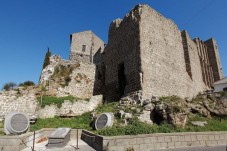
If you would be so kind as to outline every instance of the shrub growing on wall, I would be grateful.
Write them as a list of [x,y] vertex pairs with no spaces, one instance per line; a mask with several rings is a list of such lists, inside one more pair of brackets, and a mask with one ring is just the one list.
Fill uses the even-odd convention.
[[26,81],[24,82],[19,84],[19,86],[34,86],[36,84],[32,81]]
[[13,82],[7,82],[9,83],[5,83],[3,86],[2,90],[6,90],[7,91],[11,90],[17,86],[17,84]]
[[43,65],[43,69],[50,64],[50,62],[51,52],[49,48],[48,49],[46,53]]

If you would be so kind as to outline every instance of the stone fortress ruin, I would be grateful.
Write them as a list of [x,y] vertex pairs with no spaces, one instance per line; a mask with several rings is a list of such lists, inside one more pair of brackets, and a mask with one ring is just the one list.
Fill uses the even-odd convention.
[[[210,89],[213,82],[223,78],[222,69],[217,45],[216,41],[212,38],[204,42],[198,38],[191,39],[187,31],[180,31],[175,23],[169,19],[167,19],[147,5],[137,5],[122,19],[115,19],[110,25],[108,38],[108,42],[106,46],[102,40],[91,31],[86,31],[72,34],[70,38],[71,45],[70,60],[58,60],[51,58],[54,60],[42,73],[40,82],[44,83],[49,80],[54,71],[55,65],[63,62],[69,66],[73,64],[78,64],[76,69],[75,67],[70,74],[70,79],[68,85],[63,88],[58,88],[62,93],[57,95],[80,93],[80,97],[87,97],[99,94],[103,94],[106,101],[117,101],[125,98],[138,101],[149,99],[153,96],[169,96],[174,95],[182,97],[189,97],[191,98],[199,93]],[[51,81],[57,81],[52,79]]]

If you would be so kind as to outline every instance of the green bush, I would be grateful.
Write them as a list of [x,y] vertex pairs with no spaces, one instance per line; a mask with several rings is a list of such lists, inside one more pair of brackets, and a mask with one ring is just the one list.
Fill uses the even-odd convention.
[[43,65],[43,69],[50,64],[50,62],[51,52],[49,48],[48,49],[46,53]]
[[29,86],[34,86],[36,84],[32,81],[26,81],[24,82],[19,84],[19,86],[26,86],[24,87]]
[[8,91],[13,89],[18,85],[16,83],[12,82],[7,82],[9,83],[5,83],[3,86],[2,90],[4,90]]

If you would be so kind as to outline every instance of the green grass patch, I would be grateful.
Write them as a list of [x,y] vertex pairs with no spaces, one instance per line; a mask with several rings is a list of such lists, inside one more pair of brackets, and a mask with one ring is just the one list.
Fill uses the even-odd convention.
[[116,126],[110,127],[100,130],[95,131],[96,134],[107,136],[127,135],[134,135],[143,134],[160,133],[169,133],[174,131],[174,126],[170,125],[171,124],[167,124],[157,125],[158,124],[151,125],[141,122],[137,119],[135,118],[130,120],[128,125],[126,126]]
[[110,103],[106,103],[98,106],[95,111],[98,113],[111,112],[116,112],[117,109],[119,105],[119,102],[114,102]]
[[4,127],[4,123],[2,122],[0,122],[0,128],[3,128]]
[[5,135],[3,131],[0,130],[0,136],[4,136]]
[[40,104],[42,108],[46,106],[47,105],[56,104],[59,109],[62,105],[62,102],[63,104],[65,100],[68,100],[72,102],[75,101],[79,100],[81,98],[74,97],[74,96],[58,97],[47,96],[43,96],[42,98],[42,102],[41,100],[41,96],[39,99],[38,97],[39,103]]
[[33,126],[32,124],[30,130],[33,131],[38,130],[44,128],[57,128],[62,127],[77,128],[91,130],[90,124],[91,122],[91,116],[90,118],[91,113],[89,112],[87,113],[81,115],[81,116],[70,118],[62,118],[58,117],[52,118],[42,119],[38,119],[36,123]]
[[[155,124],[151,125],[141,122],[137,119],[132,119],[127,126],[120,126],[116,124],[112,127],[110,127],[100,130],[95,131],[96,134],[107,136],[127,135],[149,134],[156,133],[164,133],[183,132],[198,132],[217,131],[226,131],[227,129],[227,120],[221,120],[216,118],[210,119],[200,117],[196,115],[196,116],[190,118],[187,125],[186,124],[185,128],[178,127],[172,126],[174,125],[164,123],[160,125]],[[207,121],[208,124],[206,126],[202,127],[195,126],[190,123],[192,121]]]

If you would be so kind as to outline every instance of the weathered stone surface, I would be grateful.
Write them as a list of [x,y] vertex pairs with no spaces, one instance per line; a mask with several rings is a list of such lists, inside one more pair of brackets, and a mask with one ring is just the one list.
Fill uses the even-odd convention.
[[191,109],[193,113],[199,113],[204,116],[210,118],[211,117],[210,113],[204,106],[198,105],[191,105]]
[[46,106],[42,109],[39,110],[39,118],[48,118],[56,116],[68,117],[72,117],[81,115],[84,113],[94,110],[98,105],[102,103],[103,99],[103,97],[102,95],[98,95],[96,96],[92,96],[90,100],[89,101],[81,100],[75,101],[71,101],[65,100],[60,109],[55,105]]
[[196,126],[204,127],[206,123],[207,124],[209,124],[205,121],[192,121],[191,123]]
[[119,110],[116,114],[119,118],[123,118],[123,117],[125,113],[123,110]]
[[151,103],[149,104],[148,104],[144,106],[144,110],[148,111],[152,111],[155,107],[155,105]]
[[40,77],[40,83],[44,83],[43,84],[48,80],[50,79],[51,75],[53,75],[55,67],[58,65],[61,60],[61,57],[57,55],[54,55],[50,57],[50,63],[45,69],[44,68]]
[[43,108],[39,109],[38,113],[38,117],[41,118],[52,118],[59,115],[59,110],[57,106],[55,105],[47,105]]
[[[40,84],[45,87],[46,87],[47,91],[45,93],[46,95],[57,96],[59,97],[71,95],[76,96],[82,98],[89,98],[93,95],[94,91],[96,75],[96,66],[93,64],[89,64],[82,62],[79,63],[74,60],[65,60],[61,59],[61,57],[57,55],[55,55],[50,57],[50,63],[45,69],[44,68],[40,77]],[[59,67],[69,68],[73,71],[68,75],[63,75],[53,76],[55,71],[57,70],[57,66],[59,70]],[[70,81],[66,82],[67,78]]]
[[17,94],[17,91],[11,90],[13,91],[2,91],[2,93],[0,95],[0,119],[3,119],[5,116],[6,115],[11,112],[20,112],[27,113],[29,117],[37,116],[38,104],[36,97],[33,93],[27,94],[21,95],[23,94]]
[[[218,51],[214,40],[209,40],[209,42],[203,42],[198,39],[192,40],[186,31],[180,32],[176,24],[172,21],[166,18],[147,5],[138,5],[125,16],[123,20],[119,19],[116,20],[111,23],[109,31],[109,41],[104,51],[105,55],[106,75],[105,79],[106,93],[105,91],[106,99],[111,101],[118,100],[123,97],[129,96],[134,92],[142,90],[142,97],[139,101],[149,99],[154,95],[157,96],[167,96],[176,95],[182,97],[187,97],[192,98],[209,87],[211,87],[213,75],[218,74],[220,79],[222,74],[218,55]],[[118,78],[122,71],[123,78]],[[215,57],[212,57],[211,53],[213,53]],[[218,66],[211,67],[214,64]],[[123,67],[124,71],[119,69]],[[211,72],[213,68],[215,71]],[[123,81],[126,79],[126,83]]]
[[142,104],[144,105],[142,106],[144,106],[151,103],[151,100],[147,99],[145,100],[144,100]]
[[179,113],[175,114],[169,114],[169,123],[170,123],[177,126],[182,127],[184,128],[187,122],[187,115],[183,113]]
[[153,121],[151,119],[151,112],[149,111],[143,111],[142,115],[141,113],[140,116],[138,118],[141,122],[145,122],[149,124],[153,124]]
[[125,119],[129,119],[132,118],[132,114],[130,113],[125,113],[124,116]]

